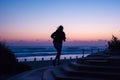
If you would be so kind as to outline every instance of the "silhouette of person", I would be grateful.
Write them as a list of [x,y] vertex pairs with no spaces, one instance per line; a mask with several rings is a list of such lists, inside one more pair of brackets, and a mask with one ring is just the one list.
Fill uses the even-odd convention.
[[51,34],[51,38],[53,39],[53,43],[55,48],[57,52],[57,54],[55,58],[55,60],[53,60],[53,65],[56,66],[56,62],[57,60],[57,65],[61,64],[60,63],[60,58],[62,46],[63,40],[65,43],[66,39],[65,34],[63,31],[63,27],[64,26],[60,25],[55,32]]

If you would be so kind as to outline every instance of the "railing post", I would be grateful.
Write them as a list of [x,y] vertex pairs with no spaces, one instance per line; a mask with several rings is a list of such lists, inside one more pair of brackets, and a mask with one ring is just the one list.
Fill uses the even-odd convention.
[[78,59],[78,56],[76,56],[76,59]]
[[82,49],[82,58],[84,58],[84,49]]
[[50,60],[52,61],[53,60],[51,56]]
[[64,60],[66,60],[66,57],[64,57]]
[[27,62],[27,59],[25,57],[24,61]]
[[42,58],[42,61],[44,61],[44,58]]
[[36,61],[36,58],[34,58],[34,61]]

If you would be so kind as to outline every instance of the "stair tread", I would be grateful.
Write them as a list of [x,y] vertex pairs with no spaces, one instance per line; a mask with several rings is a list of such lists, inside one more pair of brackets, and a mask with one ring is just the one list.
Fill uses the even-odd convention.
[[50,69],[46,69],[48,70],[44,71],[43,76],[43,80],[55,80],[54,76],[52,74],[52,68]]
[[64,79],[65,80],[108,80],[106,79],[101,78],[103,79],[101,79],[89,77],[77,76],[71,76],[67,75],[59,69],[57,68],[58,69],[53,69],[52,71],[54,75],[54,76],[62,80]]
[[87,64],[82,64],[75,62],[71,62],[71,64],[76,66],[79,67],[86,67],[91,68],[89,67],[93,68],[97,68],[110,69],[115,69],[120,70],[120,67],[114,66],[99,66]]
[[106,60],[87,60],[85,61],[97,62],[109,62]]
[[76,70],[67,65],[66,66],[62,66],[62,70],[63,69],[69,72],[74,73],[85,73],[89,74],[102,75],[115,75],[120,76],[120,73],[107,72],[98,71],[94,71],[82,70]]
[[80,60],[106,60],[106,57],[83,57],[85,58],[80,58]]

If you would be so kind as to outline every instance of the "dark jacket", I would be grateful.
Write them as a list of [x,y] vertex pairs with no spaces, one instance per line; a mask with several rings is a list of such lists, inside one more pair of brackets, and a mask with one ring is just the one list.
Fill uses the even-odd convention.
[[58,42],[62,44],[63,43],[61,42],[66,40],[65,33],[62,31],[57,31],[53,33],[52,33],[51,37],[53,40],[53,42]]

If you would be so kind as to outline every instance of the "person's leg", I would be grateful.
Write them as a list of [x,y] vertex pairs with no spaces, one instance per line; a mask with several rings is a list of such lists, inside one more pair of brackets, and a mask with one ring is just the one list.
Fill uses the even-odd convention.
[[54,43],[54,46],[57,52],[55,59],[53,61],[53,66],[56,66],[56,62],[58,58],[58,50],[57,45],[58,44]]
[[61,49],[58,50],[57,58],[58,62],[57,63],[59,66],[60,62],[60,58],[61,54]]
[[60,65],[60,57],[61,51],[57,49],[57,54],[54,60],[53,61],[53,65],[56,66],[56,61],[58,65],[59,63]]
[[60,52],[58,48],[56,48],[57,53],[55,59],[56,61],[59,57]]
[[53,60],[53,65],[56,65],[56,60],[58,65],[60,62],[60,58],[61,52],[62,44],[58,43],[54,43],[54,46],[57,52],[57,54],[54,61]]

